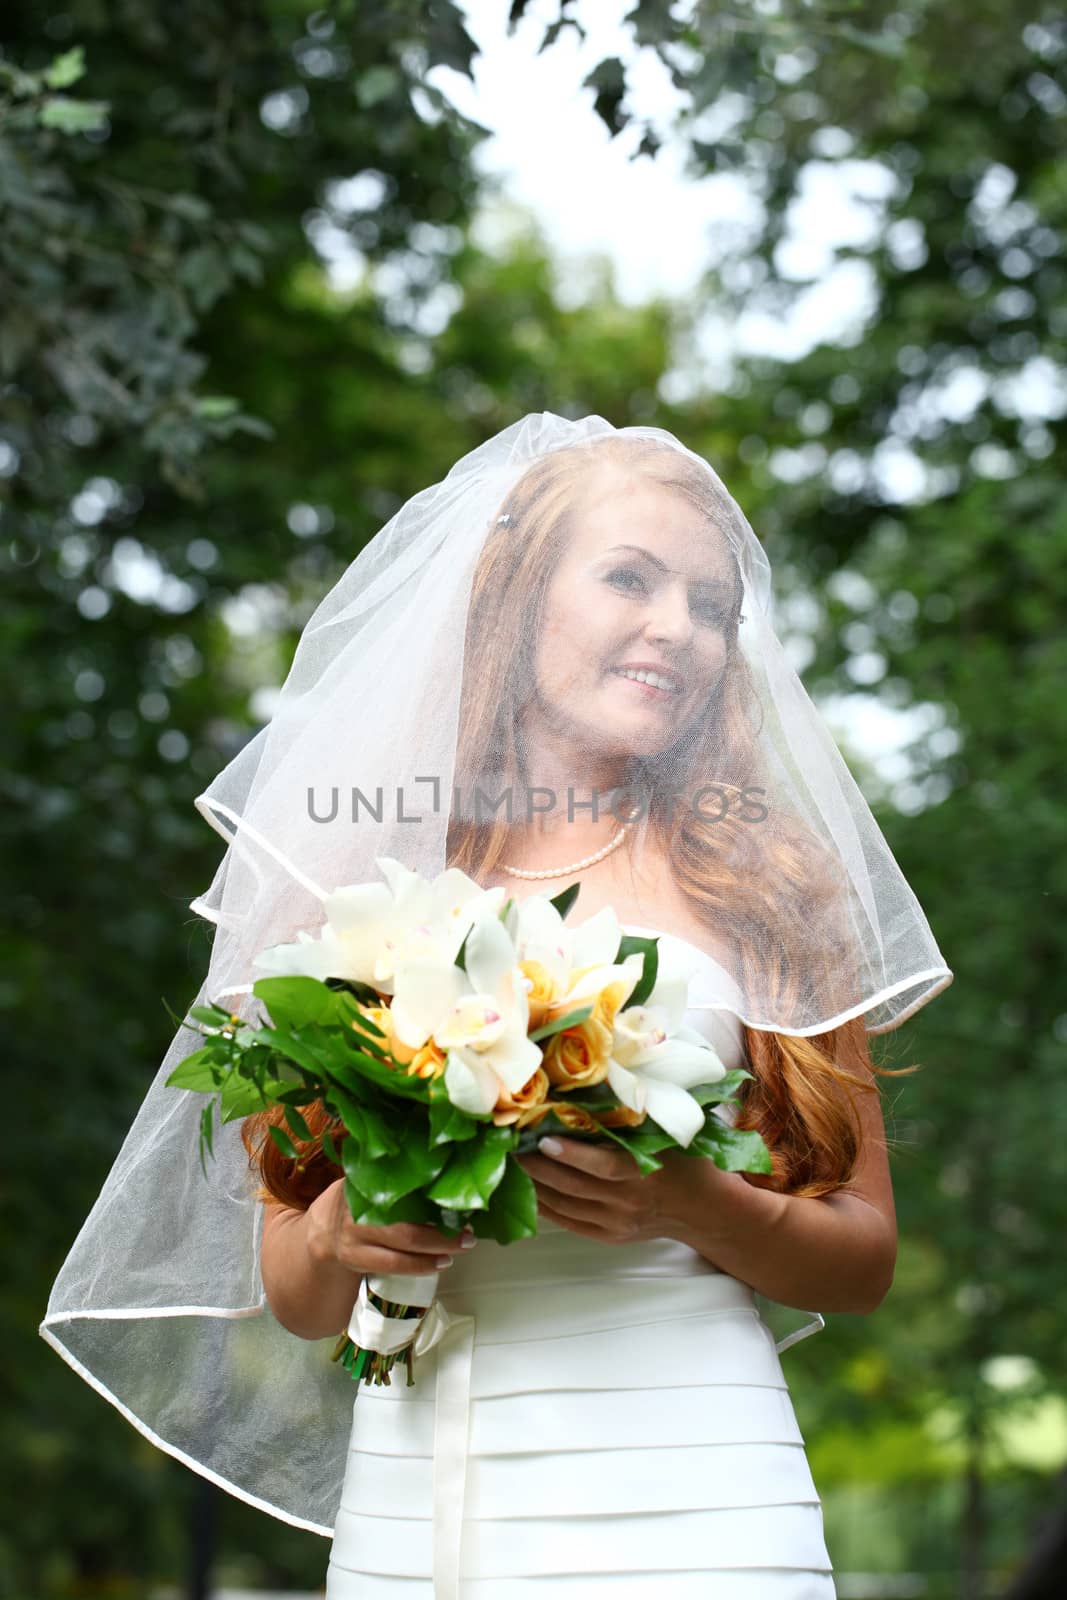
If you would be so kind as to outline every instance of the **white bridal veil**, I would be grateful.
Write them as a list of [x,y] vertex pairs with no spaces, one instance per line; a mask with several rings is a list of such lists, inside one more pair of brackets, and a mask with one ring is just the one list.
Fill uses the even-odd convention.
[[[523,716],[542,693],[538,648],[546,585],[573,542],[583,509],[602,516],[610,486],[652,484],[690,519],[696,624],[716,641],[718,669],[702,678],[693,658],[678,651],[671,739],[629,752],[620,786],[607,795],[636,855],[666,828],[688,903],[717,930],[729,985],[705,987],[698,1003],[734,1011],[749,1027],[811,1037],[861,1015],[870,1034],[897,1027],[952,981],[924,915],[846,765],[773,632],[769,562],[742,512],[710,465],[663,429],[543,413],[526,416],[458,460],[445,477],[408,500],[353,561],[307,622],[273,717],[196,801],[228,844],[211,886],[191,904],[216,926],[209,969],[199,995],[243,1008],[257,952],[320,926],[322,895],[340,884],[378,879],[374,858],[386,854],[431,878],[455,861],[466,869],[507,857],[507,841],[547,796],[527,779]],[[167,1077],[200,1040],[187,1028],[176,1035],[99,1196],[58,1275],[40,1331],[66,1361],[154,1442],[229,1491],[290,1523],[332,1534],[351,1426],[352,1383],[319,1342],[300,1341],[279,1325],[266,1306],[258,1262],[262,1214],[237,1122],[221,1127],[205,1180],[197,1156],[201,1095],[165,1087]],[[580,657],[589,749],[602,737],[604,708],[637,706],[612,659],[597,663],[597,607],[548,664],[550,675]],[[597,570],[608,617],[660,572],[653,549]],[[762,1302],[781,1348],[823,1324],[816,1314]],[[575,765],[573,803],[589,803],[589,769]]]

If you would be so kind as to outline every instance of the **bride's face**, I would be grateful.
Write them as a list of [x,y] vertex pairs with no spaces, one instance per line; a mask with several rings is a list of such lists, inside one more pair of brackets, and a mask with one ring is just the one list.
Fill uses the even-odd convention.
[[[645,480],[615,481],[587,499],[572,537],[550,580],[537,652],[537,710],[555,734],[571,738],[583,752],[653,756],[671,745],[704,705],[720,678],[726,661],[728,620],[738,578],[727,544],[685,496]],[[640,681],[636,673],[653,673],[652,681]]]

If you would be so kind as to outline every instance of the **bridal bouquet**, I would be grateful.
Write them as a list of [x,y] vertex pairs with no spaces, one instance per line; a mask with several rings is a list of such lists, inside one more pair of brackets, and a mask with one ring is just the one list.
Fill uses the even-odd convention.
[[[400,1221],[431,1223],[450,1236],[469,1223],[476,1235],[505,1243],[537,1234],[535,1185],[516,1158],[550,1128],[615,1142],[629,1151],[642,1174],[659,1168],[658,1152],[677,1147],[731,1170],[770,1171],[770,1156],[758,1133],[734,1131],[714,1114],[752,1074],[727,1070],[707,1039],[684,1024],[688,979],[659,971],[657,939],[624,935],[610,907],[571,928],[565,921],[580,886],[517,903],[500,888],[484,890],[454,867],[430,882],[387,856],[376,860],[386,882],[340,887],[326,898],[323,928],[261,952],[253,992],[267,1014],[251,1022],[216,1004],[193,1007],[187,1020],[207,1041],[170,1074],[168,1085],[211,1095],[200,1119],[200,1157],[211,1153],[215,1108],[224,1123],[273,1106],[281,1110],[268,1135],[297,1163],[313,1138],[300,1108],[320,1101],[337,1128],[321,1135],[321,1151],[343,1172],[346,1199],[355,1222],[378,1226]],[[414,1354],[432,1346],[449,1322],[436,1300],[437,1274],[364,1276],[352,1321],[333,1353],[357,1381],[387,1382],[394,1362],[404,1360],[412,1384]]]

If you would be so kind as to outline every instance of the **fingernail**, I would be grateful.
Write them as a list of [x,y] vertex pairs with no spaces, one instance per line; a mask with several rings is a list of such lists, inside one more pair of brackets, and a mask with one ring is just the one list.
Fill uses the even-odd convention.
[[441,1269],[452,1266],[454,1257],[446,1257],[438,1258],[435,1263],[436,1269]]
[[472,1248],[477,1241],[474,1233],[464,1234],[461,1238],[461,1249],[466,1250]]
[[560,1154],[562,1150],[562,1145],[560,1141],[554,1138],[546,1137],[539,1141],[538,1148],[545,1153],[551,1156],[556,1156]]

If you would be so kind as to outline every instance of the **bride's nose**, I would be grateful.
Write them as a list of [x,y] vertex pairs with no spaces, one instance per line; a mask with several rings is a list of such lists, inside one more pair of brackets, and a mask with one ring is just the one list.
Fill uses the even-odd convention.
[[648,601],[643,631],[648,640],[664,640],[676,645],[683,645],[691,639],[693,632],[693,624],[689,606],[687,586],[679,582],[660,585]]

